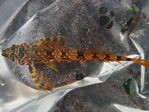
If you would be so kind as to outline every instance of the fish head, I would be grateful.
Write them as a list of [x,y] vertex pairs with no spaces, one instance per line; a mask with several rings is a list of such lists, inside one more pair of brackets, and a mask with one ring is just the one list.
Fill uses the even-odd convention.
[[19,47],[18,45],[13,45],[10,47],[2,50],[2,56],[4,56],[6,58],[18,63],[17,58],[17,56],[18,52],[17,54]]

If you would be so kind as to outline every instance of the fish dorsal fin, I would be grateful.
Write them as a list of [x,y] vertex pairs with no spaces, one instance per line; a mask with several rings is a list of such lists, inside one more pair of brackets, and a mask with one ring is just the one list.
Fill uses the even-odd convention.
[[60,36],[49,36],[51,37],[43,38],[42,38],[32,43],[33,45],[42,46],[50,46],[48,45],[57,46],[61,46],[62,44],[62,37]]

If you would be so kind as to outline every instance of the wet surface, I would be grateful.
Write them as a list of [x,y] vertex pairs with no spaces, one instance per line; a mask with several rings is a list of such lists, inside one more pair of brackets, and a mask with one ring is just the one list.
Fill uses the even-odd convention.
[[[129,6],[129,2],[120,2],[116,0],[107,1],[97,0],[92,1],[86,0],[82,0],[78,1],[74,0],[68,1],[70,0],[35,0],[37,1],[31,0],[26,3],[15,17],[11,21],[3,36],[6,40],[2,45],[2,49],[9,47],[14,44],[17,44],[33,42],[41,38],[46,38],[50,36],[61,35],[63,40],[67,43],[64,47],[72,49],[72,48],[79,49],[85,48],[86,49],[94,49],[103,50],[120,54],[124,55],[129,54],[136,52],[135,48],[129,43],[125,43],[121,40],[119,35],[120,29],[118,22],[125,16],[126,10]],[[134,65],[120,72],[114,73],[110,79],[103,83],[90,86],[74,90],[69,93],[57,103],[55,112],[100,112],[112,112],[119,111],[113,107],[114,103],[141,109],[148,109],[148,105],[147,101],[141,99],[136,96],[132,97],[127,95],[123,87],[124,82],[131,78],[135,78],[139,76],[139,69]],[[21,86],[22,88],[16,89],[16,83],[9,81],[10,77],[16,79],[30,87],[35,88],[34,84],[30,76],[30,72],[27,66],[23,66],[17,65],[10,60],[5,60],[7,68],[10,72],[6,80],[4,77],[0,78],[0,90],[4,91],[4,93],[0,92],[0,103],[1,101],[4,105],[18,98],[19,94],[17,94],[18,91],[22,91],[22,89],[26,85]],[[56,74],[51,75],[45,70],[46,68],[45,66],[39,67],[40,72],[47,75],[53,83],[57,84],[58,81],[69,80],[70,77],[76,78],[76,80],[80,80],[88,76],[94,77],[98,75],[102,68],[103,62],[100,63],[78,63],[56,64],[59,71],[61,71]],[[143,24],[141,31],[137,29],[132,32],[134,33],[133,37],[140,42],[141,45],[147,52],[149,47],[148,44],[148,38],[147,34],[148,30],[148,24]],[[8,9],[1,13],[0,14],[1,19],[0,24],[1,27],[6,19],[10,17],[11,14],[14,10],[13,5],[16,6],[23,2],[19,1],[15,5],[14,2],[10,2],[9,7],[12,7],[12,10]],[[144,13],[147,13],[148,8],[144,7],[149,3],[145,1],[142,3],[137,3],[142,8]],[[0,1],[0,8],[4,8],[8,1]],[[25,92],[26,88],[24,90],[21,94],[25,93],[25,98],[29,96],[34,96],[34,93],[27,94],[27,92]],[[99,8],[104,5],[107,7],[107,12],[106,9],[101,9]],[[126,45],[129,45],[130,51],[128,52]],[[100,18],[104,17],[104,21]],[[135,34],[139,34],[138,38]]]

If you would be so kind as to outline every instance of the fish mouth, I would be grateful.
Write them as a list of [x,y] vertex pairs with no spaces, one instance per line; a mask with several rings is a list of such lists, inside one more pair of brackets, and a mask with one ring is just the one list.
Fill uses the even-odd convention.
[[4,50],[3,49],[1,55],[5,57],[6,57],[7,54],[6,54]]
[[5,57],[8,57],[9,55],[9,54],[5,52],[8,50],[5,49],[4,51],[3,49],[1,55]]

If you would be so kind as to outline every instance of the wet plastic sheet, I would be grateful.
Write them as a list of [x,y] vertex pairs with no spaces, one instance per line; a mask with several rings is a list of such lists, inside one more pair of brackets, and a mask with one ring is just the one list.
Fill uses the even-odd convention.
[[[77,81],[71,84],[57,89],[47,93],[34,89],[35,87],[30,75],[29,69],[25,66],[16,65],[9,60],[5,60],[1,55],[1,71],[0,80],[1,88],[0,101],[1,111],[22,112],[39,112],[43,111],[46,112],[77,111],[77,105],[76,103],[78,100],[84,109],[78,107],[78,111],[85,112],[88,110],[93,112],[100,111],[104,112],[117,111],[142,111],[138,109],[148,109],[148,97],[147,99],[148,90],[146,86],[148,84],[147,75],[144,67],[130,66],[132,62],[123,62],[97,63],[61,64],[57,65],[61,72],[62,76],[59,77],[62,79],[70,73],[81,73],[85,74],[85,78],[79,81]],[[2,27],[1,34],[1,49],[8,47],[14,44],[29,43],[44,37],[47,37],[51,35],[61,35],[63,40],[67,40],[68,44],[64,47],[82,49],[80,48],[106,50],[107,47],[112,52],[124,55],[130,55],[130,57],[139,58],[140,56],[143,60],[148,47],[146,41],[147,37],[146,32],[148,28],[147,19],[141,27],[136,26],[129,36],[130,40],[127,36],[127,32],[122,34],[120,30],[119,22],[121,22],[131,5],[131,0],[125,0],[121,2],[114,0],[108,0],[104,1],[100,0],[88,1],[79,0],[81,1],[71,0],[73,1],[65,0],[49,0],[42,2],[41,0],[31,1],[33,0],[24,2],[20,6]],[[111,20],[105,24],[101,24],[100,18],[104,15],[98,12],[101,6],[107,6],[108,11],[105,15],[111,18]],[[131,79],[130,86],[133,94],[127,95],[122,84],[129,79]],[[141,3],[137,2],[138,7],[142,9],[147,16],[147,6],[148,2],[144,0]],[[111,17],[111,11],[115,13],[116,17]],[[82,96],[80,99],[75,96],[76,93]],[[0,7],[10,2],[11,1],[5,1]],[[89,100],[89,97],[94,97],[95,101]],[[101,103],[98,98],[103,96]],[[140,29],[144,33],[140,33]],[[142,81],[135,81],[139,79]],[[64,104],[71,104],[68,106]],[[85,101],[81,99],[83,97]]]

